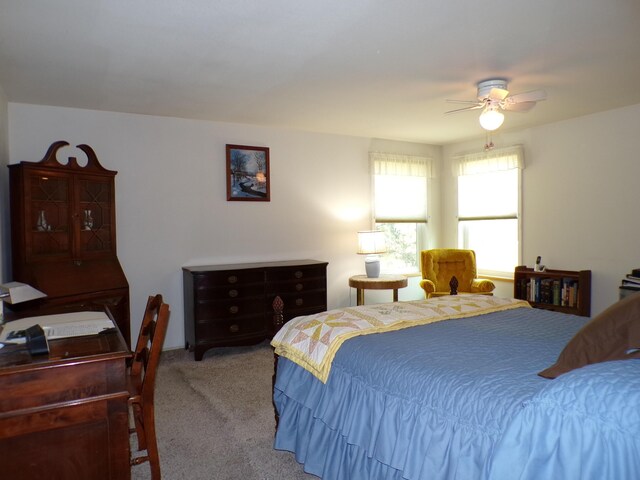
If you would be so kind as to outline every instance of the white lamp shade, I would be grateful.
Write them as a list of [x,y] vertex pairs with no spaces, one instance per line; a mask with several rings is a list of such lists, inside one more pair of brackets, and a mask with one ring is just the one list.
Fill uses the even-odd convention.
[[13,304],[24,302],[44,297],[46,297],[46,294],[34,288],[27,284],[19,282],[11,282],[0,285],[0,299],[8,303]]
[[504,116],[501,112],[494,108],[489,107],[482,112],[479,118],[479,121],[483,129],[490,131],[495,130],[501,126],[504,120]]
[[378,254],[386,252],[386,248],[385,235],[383,231],[360,231],[358,234],[358,249],[357,253],[365,255]]

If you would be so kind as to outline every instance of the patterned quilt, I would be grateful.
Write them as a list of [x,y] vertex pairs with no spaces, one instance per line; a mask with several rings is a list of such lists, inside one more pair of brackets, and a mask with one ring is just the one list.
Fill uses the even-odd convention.
[[529,304],[523,300],[511,299],[482,295],[458,295],[439,297],[427,300],[408,302],[398,302],[338,309],[296,318],[286,323],[274,337],[271,343],[278,355],[285,357],[307,370],[325,384],[328,379],[333,359],[340,346],[347,340],[356,336],[385,332],[452,319],[479,315],[516,308],[530,308]]

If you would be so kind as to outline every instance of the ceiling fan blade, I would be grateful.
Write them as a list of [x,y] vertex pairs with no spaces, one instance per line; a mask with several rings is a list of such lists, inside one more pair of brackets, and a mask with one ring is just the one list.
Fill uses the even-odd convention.
[[537,90],[513,95],[506,98],[505,101],[510,104],[516,103],[527,102],[534,102],[541,101],[546,99],[546,92],[543,90]]
[[531,110],[535,106],[537,102],[533,101],[527,101],[523,102],[511,103],[506,102],[501,108],[507,111],[521,112],[525,112]]
[[484,104],[477,104],[472,106],[471,106],[453,110],[445,112],[445,114],[459,113],[460,112],[474,110],[482,108],[484,108]]
[[444,101],[451,103],[467,104],[472,105],[481,105],[484,103],[477,100],[459,100],[451,99],[447,99]]

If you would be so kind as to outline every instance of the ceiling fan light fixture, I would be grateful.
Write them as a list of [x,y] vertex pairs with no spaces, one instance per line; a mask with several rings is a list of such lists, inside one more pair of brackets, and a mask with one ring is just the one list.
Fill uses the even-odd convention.
[[504,116],[501,112],[494,108],[489,107],[482,112],[479,117],[479,122],[483,129],[489,131],[493,131],[497,129],[502,125],[504,120]]

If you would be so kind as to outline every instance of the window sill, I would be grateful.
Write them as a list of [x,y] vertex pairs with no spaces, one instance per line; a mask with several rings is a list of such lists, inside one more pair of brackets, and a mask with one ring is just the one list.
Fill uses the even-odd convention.
[[509,282],[513,282],[514,279],[512,274],[510,275],[506,274],[502,275],[498,274],[484,274],[478,273],[478,278],[483,279],[493,280],[500,281]]
[[409,278],[414,277],[421,277],[421,272],[408,272],[410,273],[404,272],[399,271],[397,272],[381,272],[381,274],[394,275],[401,275],[405,276]]

